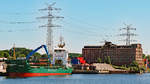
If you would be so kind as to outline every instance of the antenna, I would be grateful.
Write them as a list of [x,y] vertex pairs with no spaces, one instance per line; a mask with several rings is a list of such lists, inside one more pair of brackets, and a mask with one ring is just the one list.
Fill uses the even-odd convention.
[[123,40],[120,41],[123,41],[127,44],[125,45],[130,45],[132,41],[133,42],[135,42],[137,41],[130,38],[133,36],[137,36],[137,34],[132,33],[131,30],[135,30],[136,32],[136,28],[132,28],[132,26],[131,28],[132,24],[128,25],[124,23],[123,24],[127,27],[119,29],[122,30],[120,31],[125,30],[125,33],[119,34],[119,36],[122,36],[127,38]]
[[54,18],[55,19],[63,18],[65,17],[58,16],[54,16],[53,13],[54,9],[55,11],[62,10],[60,8],[56,8],[52,7],[57,3],[55,2],[51,4],[49,4],[51,5],[47,4],[47,8],[41,9],[38,10],[41,11],[47,11],[47,15],[46,16],[38,17],[41,19],[47,19],[47,24],[45,25],[39,26],[42,27],[47,27],[47,38],[46,42],[48,47],[48,52],[53,55],[53,27],[59,27],[61,26],[52,24]]

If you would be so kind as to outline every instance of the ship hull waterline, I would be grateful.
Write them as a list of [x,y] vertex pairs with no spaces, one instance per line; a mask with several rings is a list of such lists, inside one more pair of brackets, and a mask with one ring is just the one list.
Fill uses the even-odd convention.
[[11,72],[13,73],[8,73],[8,77],[33,77],[46,76],[50,76],[63,75],[71,75],[71,73],[19,73]]

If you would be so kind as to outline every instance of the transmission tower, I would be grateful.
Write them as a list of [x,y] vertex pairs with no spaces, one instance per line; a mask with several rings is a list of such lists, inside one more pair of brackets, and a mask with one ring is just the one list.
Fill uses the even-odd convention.
[[126,32],[119,35],[127,38],[125,40],[121,40],[123,41],[127,44],[125,45],[130,45],[132,43],[130,42],[134,42],[137,41],[130,38],[133,36],[137,36],[137,34],[132,33],[131,30],[135,30],[136,32],[136,28],[132,28],[131,26],[133,25],[131,23],[130,25],[124,24],[126,27],[124,28],[119,29],[122,30],[126,30],[124,31]]
[[46,43],[48,48],[48,52],[53,55],[53,27],[61,27],[59,25],[55,25],[52,23],[54,18],[55,19],[64,18],[60,16],[57,16],[53,15],[53,11],[57,11],[62,9],[58,8],[54,8],[53,6],[57,3],[52,3],[54,4],[48,5],[48,7],[43,9],[39,9],[39,11],[47,11],[47,15],[46,16],[38,17],[42,19],[47,19],[47,24],[45,25],[39,26],[42,27],[47,27],[47,36]]

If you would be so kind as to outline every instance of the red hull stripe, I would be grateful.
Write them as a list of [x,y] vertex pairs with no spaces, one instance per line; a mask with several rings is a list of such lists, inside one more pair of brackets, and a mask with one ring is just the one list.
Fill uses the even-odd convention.
[[72,73],[9,73],[8,76],[11,77],[29,77],[42,76],[48,76],[61,75],[70,75]]

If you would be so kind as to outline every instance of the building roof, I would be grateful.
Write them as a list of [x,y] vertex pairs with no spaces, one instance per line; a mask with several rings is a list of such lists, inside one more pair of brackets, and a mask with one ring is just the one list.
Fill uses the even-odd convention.
[[141,45],[141,44],[137,44],[125,45],[119,45],[113,44],[110,42],[105,42],[105,44],[103,45],[87,45],[83,47],[86,48],[102,48],[106,47],[111,48],[136,48],[138,46],[136,45]]

